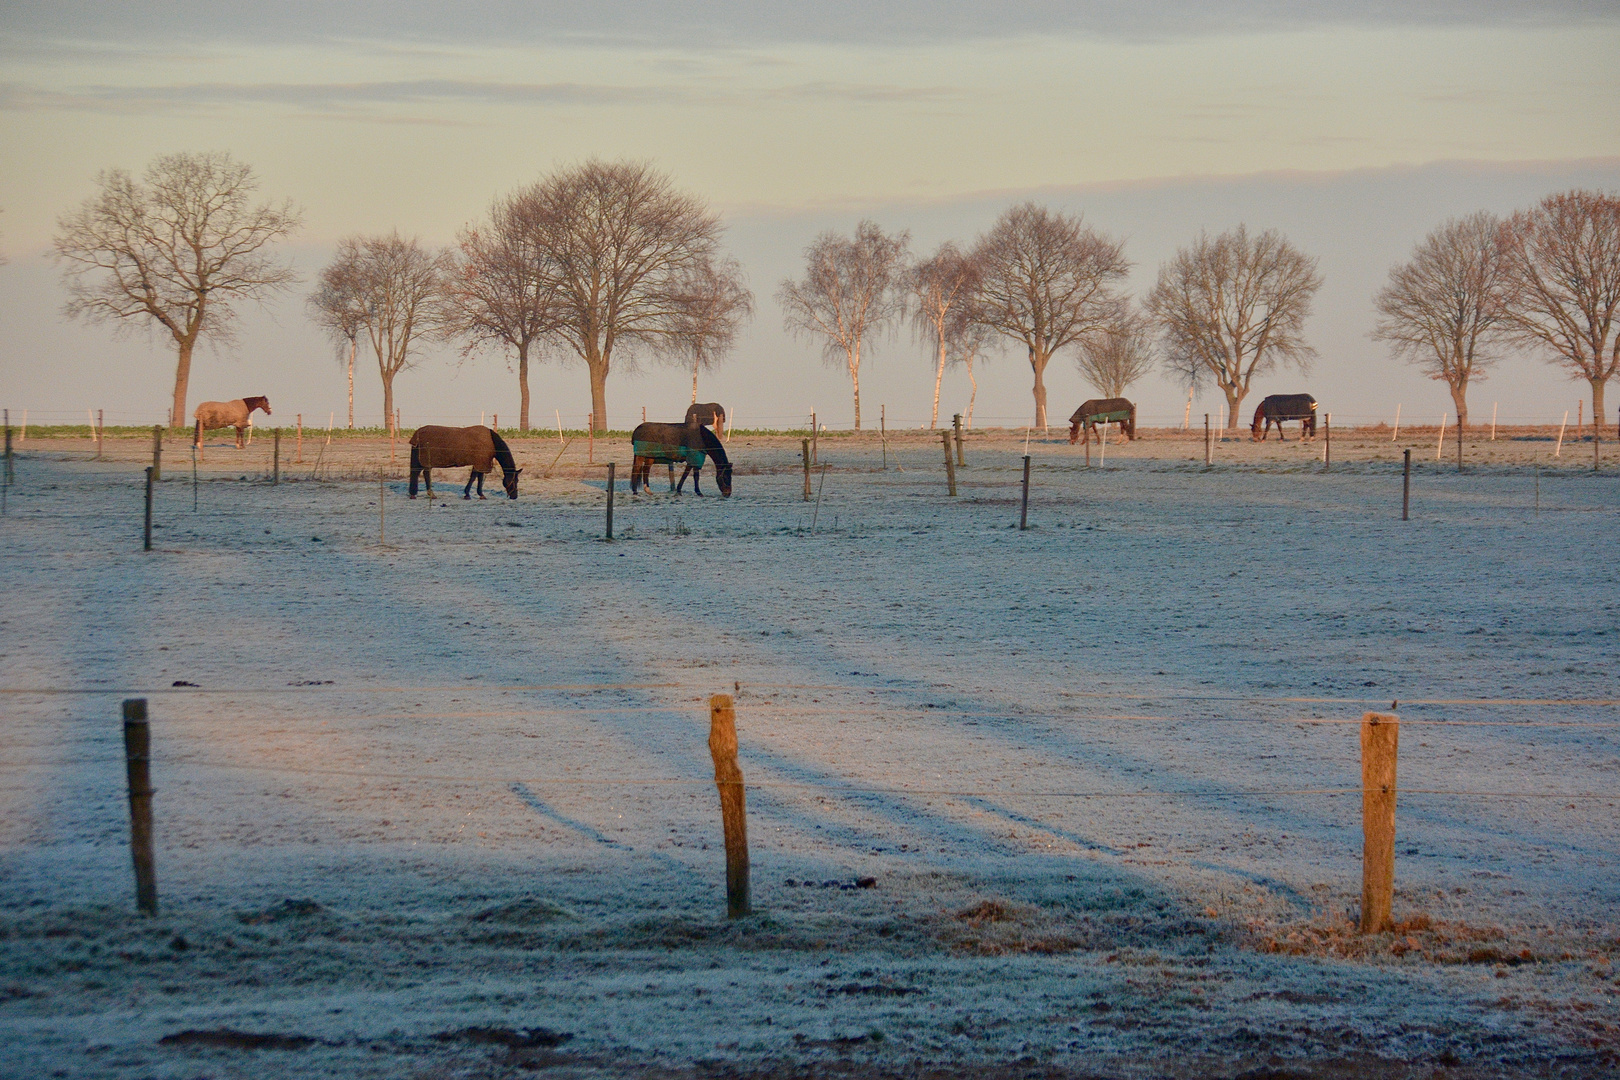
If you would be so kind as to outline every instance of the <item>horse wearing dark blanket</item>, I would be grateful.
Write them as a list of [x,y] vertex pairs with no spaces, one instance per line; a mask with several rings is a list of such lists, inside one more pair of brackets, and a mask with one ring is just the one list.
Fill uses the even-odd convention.
[[[634,457],[631,475],[631,490],[634,495],[642,485],[650,487],[650,468],[654,462],[669,465],[672,492],[679,495],[687,477],[692,476],[695,494],[702,495],[699,485],[701,469],[707,457],[713,457],[716,480],[724,497],[730,497],[732,490],[732,466],[718,437],[702,425],[646,422],[637,426],[632,433]],[[676,462],[686,465],[678,485],[674,480],[673,466]]]
[[409,498],[417,497],[419,476],[425,480],[429,499],[433,498],[431,479],[431,469],[470,466],[472,470],[462,496],[467,499],[476,480],[479,499],[484,499],[483,478],[498,461],[503,471],[503,486],[509,498],[516,500],[519,471],[509,447],[499,435],[490,428],[479,426],[462,428],[428,425],[416,429],[411,438],[411,468]]
[[1082,404],[1070,418],[1070,444],[1077,442],[1083,432],[1089,441],[1097,425],[1117,421],[1127,440],[1134,439],[1136,412],[1135,403],[1123,398],[1089,400]]
[[1271,424],[1276,423],[1280,440],[1285,439],[1283,422],[1296,420],[1301,423],[1301,441],[1307,437],[1314,438],[1316,433],[1316,411],[1319,403],[1309,394],[1288,395],[1270,395],[1264,398],[1255,411],[1250,432],[1254,441],[1264,441],[1268,437]]

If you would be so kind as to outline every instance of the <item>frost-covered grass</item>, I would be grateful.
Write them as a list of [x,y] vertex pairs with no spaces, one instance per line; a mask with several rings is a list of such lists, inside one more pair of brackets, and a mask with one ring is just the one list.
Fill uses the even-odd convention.
[[[803,502],[797,440],[739,437],[735,499],[617,494],[614,544],[602,542],[603,471],[525,445],[522,499],[406,501],[397,470],[385,485],[388,548],[377,545],[379,482],[314,481],[310,464],[266,485],[262,449],[207,448],[193,514],[189,454],[158,489],[156,552],[140,551],[140,450],[97,464],[59,449],[24,453],[0,526],[5,739],[0,755],[0,1021],[14,1075],[454,1075],[833,1067],[879,1072],[918,1063],[1227,1076],[1255,1066],[1364,1072],[1457,1064],[1458,1074],[1606,1075],[1616,1064],[1620,762],[1616,548],[1620,481],[1525,441],[1471,448],[1469,473],[1419,461],[1411,522],[1400,522],[1399,445],[1336,437],[1334,472],[1321,472],[1320,445],[1223,443],[1206,473],[1201,440],[1109,445],[1106,469],[1083,470],[1081,448],[1037,439],[1029,532],[1016,529],[1023,437],[972,435],[957,500],[946,498],[937,436],[891,435],[887,472],[874,437],[823,441],[820,510]],[[1358,717],[1396,701],[1403,720],[1395,933],[1364,939],[1351,929],[1359,894]],[[705,700],[734,692],[749,801],[755,916],[728,924]],[[152,701],[160,915],[133,915],[117,702],[138,693]],[[346,444],[336,467],[360,475],[387,457],[387,441]],[[438,484],[458,497],[463,469]]]

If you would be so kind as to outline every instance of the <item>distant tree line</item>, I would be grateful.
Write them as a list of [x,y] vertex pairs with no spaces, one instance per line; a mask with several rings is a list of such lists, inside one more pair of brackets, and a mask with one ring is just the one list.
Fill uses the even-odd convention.
[[[805,249],[805,276],[779,283],[785,330],[821,343],[824,358],[851,378],[855,427],[861,428],[860,367],[874,343],[907,322],[927,353],[935,384],[931,422],[936,427],[944,370],[963,365],[977,390],[973,366],[997,345],[1018,347],[1031,366],[1035,426],[1048,426],[1046,372],[1053,357],[1065,352],[1102,396],[1116,397],[1157,367],[1190,388],[1211,380],[1224,396],[1233,428],[1255,379],[1285,365],[1307,371],[1315,357],[1304,330],[1322,280],[1315,261],[1274,230],[1201,234],[1160,267],[1156,283],[1138,303],[1120,289],[1131,267],[1122,244],[1071,216],[1028,202],[1008,208],[970,247],[948,242],[924,259],[911,256],[909,235],[863,220],[849,237],[825,231]],[[394,379],[416,363],[428,342],[458,342],[467,356],[492,347],[508,354],[517,372],[522,430],[530,426],[530,364],[549,357],[577,359],[589,374],[593,427],[605,429],[607,378],[646,359],[691,369],[695,402],[700,374],[722,362],[755,306],[740,266],[721,251],[722,222],[704,204],[645,163],[591,161],[556,171],[500,198],[446,250],[433,251],[397,233],[343,238],[308,299],[310,314],[349,355],[352,400],[352,360],[362,341],[376,357],[387,419],[394,414]],[[1591,387],[1595,425],[1604,417],[1604,387],[1620,368],[1620,196],[1579,190],[1554,195],[1503,220],[1484,212],[1446,222],[1418,244],[1374,298],[1379,319],[1371,335],[1450,389],[1462,425],[1468,423],[1466,393],[1511,346],[1526,348]],[[178,350],[171,423],[183,427],[193,353],[199,340],[227,341],[238,304],[263,301],[297,283],[292,268],[271,251],[302,224],[292,203],[256,202],[253,170],[220,152],[156,158],[139,181],[118,168],[97,175],[97,193],[59,220],[54,246],[70,296],[64,313],[126,326],[162,326]]]

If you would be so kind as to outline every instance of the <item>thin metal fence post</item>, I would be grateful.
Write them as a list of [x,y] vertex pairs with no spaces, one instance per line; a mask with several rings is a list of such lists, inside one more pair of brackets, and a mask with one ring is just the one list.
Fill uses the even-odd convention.
[[144,914],[156,914],[157,906],[154,859],[152,804],[153,791],[150,779],[150,737],[146,699],[126,699],[123,703],[123,729],[126,754],[126,767],[131,819],[131,848],[136,884],[137,905]]

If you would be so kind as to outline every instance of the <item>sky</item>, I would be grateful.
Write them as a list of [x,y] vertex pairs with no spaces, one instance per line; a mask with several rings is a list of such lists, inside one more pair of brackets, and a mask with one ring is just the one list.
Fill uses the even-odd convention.
[[[0,404],[46,421],[100,408],[131,423],[163,419],[173,383],[173,346],[165,337],[64,320],[60,268],[47,257],[57,220],[90,195],[101,169],[139,170],[161,153],[223,149],[254,166],[264,198],[294,200],[305,225],[283,248],[305,283],[242,316],[234,346],[198,353],[189,402],[265,393],[281,418],[344,416],[345,374],[303,306],[312,280],[342,236],[392,230],[447,245],[500,194],[589,157],[646,159],[719,213],[757,299],[757,314],[723,369],[703,378],[701,398],[726,402],[743,426],[797,426],[811,410],[835,428],[852,420],[848,374],[824,364],[817,343],[788,336],[773,295],[821,230],[848,232],[864,217],[909,233],[919,255],[949,239],[968,244],[1011,204],[1032,198],[1124,240],[1136,296],[1151,288],[1160,264],[1203,231],[1276,228],[1319,263],[1325,281],[1306,329],[1320,356],[1309,373],[1282,371],[1257,383],[1260,392],[1310,391],[1344,423],[1449,410],[1448,393],[1370,339],[1373,294],[1417,241],[1449,217],[1484,209],[1504,214],[1571,186],[1620,190],[1620,12],[1603,3],[1168,2],[1164,3],[547,3],[4,3],[0,32]],[[475,422],[485,412],[517,416],[516,380],[503,356],[434,346],[395,385],[405,422]],[[883,407],[898,427],[928,422],[933,380],[926,349],[903,330],[879,341],[861,371],[864,420]],[[1535,356],[1512,349],[1471,397],[1472,412],[1554,421],[1586,391]],[[655,365],[616,367],[607,388],[610,424],[682,414],[691,377]],[[1029,363],[1010,348],[979,373],[977,421],[1019,426],[1032,414]],[[590,401],[584,367],[557,357],[533,373],[534,419],[580,426]],[[1155,375],[1132,388],[1146,422],[1181,422],[1186,389]],[[1094,394],[1063,355],[1047,371],[1054,418]],[[359,419],[373,424],[382,399],[374,361],[357,370]],[[952,371],[941,406],[946,416],[967,406],[968,379]],[[1221,408],[1211,391],[1192,403],[1194,415]]]

